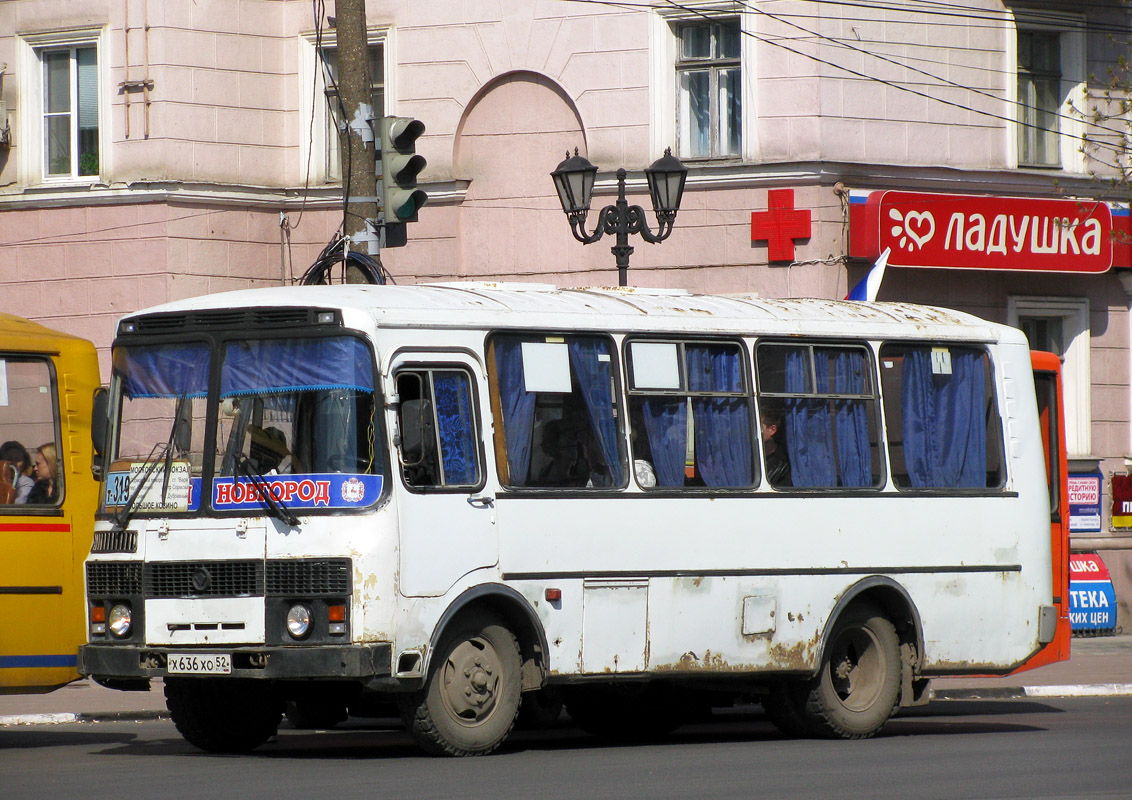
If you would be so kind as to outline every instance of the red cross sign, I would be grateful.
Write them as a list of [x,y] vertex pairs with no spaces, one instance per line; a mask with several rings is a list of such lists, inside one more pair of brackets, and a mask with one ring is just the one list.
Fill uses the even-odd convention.
[[752,243],[764,240],[768,242],[768,261],[793,261],[795,256],[794,247],[794,240],[811,238],[811,212],[807,210],[795,210],[794,205],[794,189],[773,189],[768,191],[768,211],[751,213],[751,235]]

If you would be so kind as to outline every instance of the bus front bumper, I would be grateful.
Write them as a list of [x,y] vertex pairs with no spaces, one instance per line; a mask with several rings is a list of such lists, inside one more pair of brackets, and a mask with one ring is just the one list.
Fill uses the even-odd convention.
[[217,655],[230,655],[230,672],[221,673],[177,673],[176,677],[211,677],[250,678],[272,680],[351,680],[366,681],[390,677],[391,643],[378,643],[371,645],[289,647],[269,646],[178,648],[101,644],[88,644],[80,647],[78,668],[81,675],[102,678],[163,678],[169,675],[167,667],[169,655],[189,652],[204,658]]

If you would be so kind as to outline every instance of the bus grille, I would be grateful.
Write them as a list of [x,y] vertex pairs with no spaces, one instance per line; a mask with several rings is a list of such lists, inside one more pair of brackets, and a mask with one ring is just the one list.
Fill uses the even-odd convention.
[[351,568],[349,559],[305,559],[267,561],[266,591],[268,596],[310,596],[349,595]]
[[111,553],[136,553],[138,534],[133,530],[112,530],[108,531],[95,531],[91,552],[100,554]]
[[142,567],[141,562],[90,562],[86,565],[88,594],[92,597],[115,597],[134,596],[140,594]]
[[144,576],[144,588],[146,597],[157,598],[263,596],[263,561],[237,561],[159,562],[147,564]]

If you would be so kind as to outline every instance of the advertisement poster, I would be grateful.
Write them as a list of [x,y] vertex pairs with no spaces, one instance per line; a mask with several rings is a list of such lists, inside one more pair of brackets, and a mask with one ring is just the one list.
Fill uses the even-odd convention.
[[1101,507],[1102,477],[1099,473],[1087,473],[1085,474],[1069,474],[1068,479],[1069,513],[1069,528],[1071,532],[1101,532]]

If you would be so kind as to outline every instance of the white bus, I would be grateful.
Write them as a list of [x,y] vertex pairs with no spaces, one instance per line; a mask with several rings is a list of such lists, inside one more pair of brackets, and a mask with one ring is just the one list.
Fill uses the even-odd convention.
[[923,702],[932,675],[1003,674],[1019,668],[1056,638],[1061,603],[1051,554],[1050,501],[1030,353],[1021,332],[956,312],[907,304],[763,299],[644,289],[559,289],[539,284],[470,284],[264,288],[178,302],[124,317],[114,342],[106,478],[86,580],[91,621],[81,671],[122,689],[162,677],[172,718],[186,740],[207,751],[246,752],[274,735],[286,704],[301,720],[331,723],[373,701],[395,701],[414,740],[432,754],[475,755],[495,750],[511,731],[524,697],[551,706],[555,696],[583,729],[610,737],[655,736],[720,703],[760,699],[773,723],[789,734],[854,738],[874,735],[899,707]]

